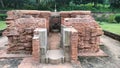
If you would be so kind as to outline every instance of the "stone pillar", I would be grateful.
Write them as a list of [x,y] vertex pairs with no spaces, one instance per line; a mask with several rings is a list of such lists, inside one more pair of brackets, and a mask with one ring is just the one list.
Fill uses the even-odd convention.
[[77,62],[78,58],[78,47],[77,49],[78,45],[78,32],[76,31],[72,31],[71,34],[71,38],[70,36],[71,40],[70,43],[71,41],[71,62]]
[[65,56],[67,63],[69,61],[73,62],[77,62],[78,57],[77,59],[78,55],[78,47],[77,49],[78,43],[78,34],[77,30],[72,27],[65,27],[67,28],[63,28],[63,33],[62,31],[63,36],[62,34],[63,37],[62,41],[63,39],[63,45]]
[[[45,28],[36,28],[34,31],[33,45],[33,56],[37,59],[38,57],[38,61],[39,59],[42,64],[43,62],[44,64],[46,55],[47,49],[47,29]],[[35,39],[35,40],[34,41],[34,39]],[[35,42],[35,43],[34,44],[34,42]]]
[[62,40],[63,46],[62,46],[64,50],[65,60],[66,62],[70,62],[71,58],[70,60],[70,49],[71,51],[70,46],[70,35],[71,31],[69,30],[72,28],[69,28],[65,27],[67,28],[63,27],[62,32]]
[[45,55],[47,51],[47,29],[45,28],[40,28],[38,29],[40,38],[40,43],[41,47],[40,47],[42,50],[41,54]]
[[68,30],[66,29],[68,28],[64,29],[63,34],[63,45],[66,46],[70,46],[70,31]]

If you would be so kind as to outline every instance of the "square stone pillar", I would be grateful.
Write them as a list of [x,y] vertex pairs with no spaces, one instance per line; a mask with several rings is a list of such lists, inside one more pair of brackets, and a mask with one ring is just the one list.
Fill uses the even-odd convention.
[[33,52],[32,52],[34,59],[40,62],[44,62],[45,60],[47,49],[47,29],[45,28],[36,28],[34,31],[33,43],[32,48],[33,46]]
[[41,54],[44,55],[47,53],[47,29],[45,28],[40,28],[38,29],[40,38],[39,37],[40,43],[40,48],[42,49],[41,52],[42,50]]
[[63,39],[62,43],[63,41],[63,46],[65,47],[70,46],[70,38],[72,30],[74,30],[74,28],[70,27],[64,27],[62,30],[62,38],[63,36],[62,41]]
[[[77,30],[72,27],[66,27],[66,28],[63,28],[63,32],[62,32],[62,35],[63,37],[62,40],[63,40],[63,47],[65,52],[65,57],[67,58],[66,60],[68,60],[68,58],[71,58],[69,59],[71,62],[77,62],[78,59],[78,48],[77,48],[78,47],[78,33]],[[69,47],[69,49],[66,48]],[[66,56],[67,53],[68,55]],[[67,56],[69,55],[70,57]],[[67,49],[67,50],[66,49]],[[67,52],[66,52],[67,51]]]

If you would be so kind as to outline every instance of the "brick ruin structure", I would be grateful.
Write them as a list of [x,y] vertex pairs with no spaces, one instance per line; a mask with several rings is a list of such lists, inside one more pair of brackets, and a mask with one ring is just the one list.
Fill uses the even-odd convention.
[[[99,56],[100,54],[99,52],[101,51],[99,47],[100,41],[100,37],[103,33],[102,30],[98,24],[94,19],[92,16],[90,11],[68,11],[54,12],[46,11],[28,10],[11,10],[13,11],[8,11],[7,14],[8,16],[6,20],[6,24],[8,25],[7,29],[3,32],[3,35],[8,37],[9,43],[7,44],[8,46],[7,53],[10,54],[30,54],[34,57],[36,61],[43,62],[48,62],[46,63],[52,62],[50,63],[56,62],[56,63],[62,60],[63,63],[64,62],[77,62],[78,60],[78,56]],[[62,57],[61,55],[56,57],[59,57],[57,58],[51,57],[49,53],[53,51],[57,53],[55,54],[62,54]],[[56,45],[57,47],[57,44],[53,42],[58,42],[60,46],[57,48],[52,50],[50,47]],[[56,38],[56,40],[52,41],[48,38],[50,37],[54,39],[55,38]],[[58,41],[56,37],[60,38],[60,41],[58,38]],[[51,18],[55,18],[52,20],[51,22]],[[56,26],[60,26],[61,27],[56,27]],[[57,60],[59,59],[60,56],[60,58],[61,60]],[[55,35],[51,35],[54,34],[56,34]],[[59,33],[57,34],[54,33]],[[55,28],[52,28],[53,27]],[[59,31],[56,31],[57,30]],[[57,51],[58,50],[60,51]]]

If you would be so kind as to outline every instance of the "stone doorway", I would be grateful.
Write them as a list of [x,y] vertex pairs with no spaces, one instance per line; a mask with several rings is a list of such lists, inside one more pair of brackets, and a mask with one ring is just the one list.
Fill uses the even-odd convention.
[[61,28],[61,21],[59,13],[57,13],[53,12],[51,15],[50,19],[50,23],[49,28],[50,26],[50,32],[60,32]]
[[69,51],[70,53],[70,47],[67,47],[67,52],[65,52],[66,50],[63,44],[61,43],[63,42],[62,39],[63,41],[62,34],[61,30],[62,32],[61,19],[60,14],[57,12],[52,12],[51,14],[49,27],[50,29],[48,37],[48,49],[46,55],[46,62],[48,63],[52,63],[56,64],[59,63],[70,62],[70,56]]

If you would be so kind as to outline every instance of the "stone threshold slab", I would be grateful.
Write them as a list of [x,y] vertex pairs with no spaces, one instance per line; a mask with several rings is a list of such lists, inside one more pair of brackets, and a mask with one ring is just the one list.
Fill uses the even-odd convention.
[[31,57],[33,55],[23,54],[7,54],[6,50],[0,50],[0,59],[5,59],[9,58],[7,59],[12,58],[22,58],[27,57]]
[[87,57],[91,56],[92,58],[92,56],[99,57],[107,57],[108,55],[104,52],[102,52],[104,51],[100,49],[98,52],[94,53],[79,53],[78,56],[83,56]]
[[48,50],[46,56],[46,58],[53,59],[51,60],[56,60],[62,58],[64,58],[64,54],[63,50]]

